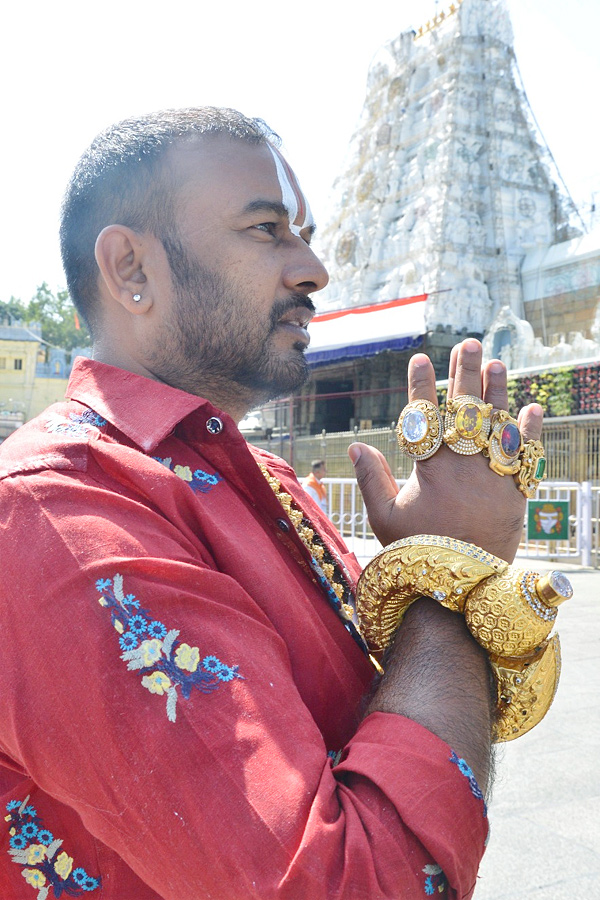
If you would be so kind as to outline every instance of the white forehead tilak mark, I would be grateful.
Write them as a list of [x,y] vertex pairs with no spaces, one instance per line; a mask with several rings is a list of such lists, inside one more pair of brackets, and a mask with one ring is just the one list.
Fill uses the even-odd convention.
[[268,147],[274,159],[278,178],[282,194],[282,202],[288,211],[289,227],[293,234],[300,235],[301,230],[314,224],[311,210],[294,173],[284,158],[274,146],[268,143]]

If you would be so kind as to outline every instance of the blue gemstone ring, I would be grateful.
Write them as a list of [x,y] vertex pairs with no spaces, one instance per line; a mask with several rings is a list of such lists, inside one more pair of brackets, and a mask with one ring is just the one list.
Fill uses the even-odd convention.
[[500,476],[517,474],[521,467],[521,455],[523,451],[523,440],[516,420],[504,410],[498,410],[492,415],[491,424],[491,430],[487,450],[483,452],[489,457],[489,467]]
[[397,440],[401,451],[417,461],[426,460],[435,454],[442,444],[443,430],[443,421],[438,408],[434,403],[426,400],[415,400],[405,406],[400,415],[396,429]]

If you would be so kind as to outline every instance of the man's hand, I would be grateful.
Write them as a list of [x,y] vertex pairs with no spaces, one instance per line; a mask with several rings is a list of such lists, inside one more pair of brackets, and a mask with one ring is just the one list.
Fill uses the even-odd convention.
[[[489,467],[488,460],[479,453],[473,456],[460,456],[444,445],[429,459],[416,463],[407,484],[399,491],[387,462],[379,451],[364,444],[352,444],[349,449],[374,533],[384,546],[403,537],[423,533],[446,535],[478,545],[510,563],[514,558],[521,538],[526,501],[512,476],[498,476]],[[468,339],[453,348],[450,360],[448,398],[464,394],[476,395],[499,410],[508,408],[506,367],[495,359],[481,369],[482,354],[480,342]],[[409,401],[425,399],[437,404],[434,369],[427,355],[417,354],[410,361],[408,371]],[[520,411],[518,422],[524,441],[541,439],[543,412],[539,404],[531,404]]]

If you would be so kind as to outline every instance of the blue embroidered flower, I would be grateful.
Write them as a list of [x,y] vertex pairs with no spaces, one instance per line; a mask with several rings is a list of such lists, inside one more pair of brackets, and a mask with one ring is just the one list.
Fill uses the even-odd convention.
[[102,427],[107,424],[107,420],[102,417],[91,409],[87,409],[84,413],[80,414],[70,413],[70,419],[76,424],[88,424],[97,427]]
[[207,493],[223,480],[218,473],[211,474],[199,468],[192,473],[191,468],[188,466],[177,464],[173,464],[173,460],[170,456],[166,458],[154,457],[152,458],[171,471],[188,484],[196,492]]
[[137,648],[139,642],[138,638],[134,633],[130,632],[126,632],[119,638],[119,643],[121,647],[124,651],[129,651]]
[[98,579],[96,582],[96,589],[101,592],[105,590],[111,586],[111,581],[108,579]]
[[[11,832],[15,832],[9,839],[10,848],[9,852],[13,862],[21,866],[21,873],[29,885],[40,890],[39,896],[49,899],[51,895],[57,899],[66,894],[71,897],[81,897],[82,893],[92,891],[101,886],[101,879],[92,877],[81,867],[71,871],[73,859],[64,851],[56,857],[51,853],[49,857],[45,848],[50,846],[54,841],[54,835],[42,826],[35,809],[31,806],[26,806],[29,796],[22,801],[10,801],[7,805],[10,814],[5,818]],[[36,823],[24,820],[25,816],[36,819]],[[58,839],[56,847],[63,842]]]
[[[179,630],[169,630],[165,624],[153,618],[148,610],[141,608],[138,601],[127,601],[134,594],[125,595],[123,589],[123,576],[116,574],[108,588],[102,580],[103,590],[98,602],[110,611],[112,625],[119,634],[119,643],[123,652],[121,656],[130,671],[140,671],[142,685],[153,694],[166,697],[166,710],[169,721],[176,721],[176,705],[180,694],[189,701],[193,688],[208,694],[224,683],[243,678],[236,666],[230,666],[222,662],[215,655],[208,655],[201,660],[200,649],[178,640]],[[137,611],[133,616],[129,607],[134,605]]]
[[15,849],[23,849],[28,845],[28,841],[26,837],[22,834],[14,834],[10,839],[10,846]]
[[87,874],[83,868],[78,868],[72,871],[72,876],[78,885],[87,878]]
[[167,630],[163,623],[155,620],[150,623],[147,627],[147,631],[151,638],[156,638],[161,639],[165,637],[167,633]]
[[474,778],[474,773],[470,767],[463,758],[459,758],[457,763],[460,771],[468,778]]
[[[450,762],[456,765],[461,773],[467,778],[471,792],[476,799],[483,801],[484,797],[472,770],[464,759],[458,757],[454,751],[451,751]],[[484,801],[483,805],[483,814],[485,818],[487,815],[487,807]]]
[[54,838],[51,832],[45,829],[38,830],[37,841],[42,844],[46,846],[50,845],[54,839]]
[[424,882],[424,892],[426,896],[433,896],[436,890],[440,893],[444,892],[447,884],[443,870],[436,864],[430,864],[425,866],[422,870],[427,876]]
[[106,420],[91,410],[87,410],[81,414],[70,413],[68,418],[55,413],[50,415],[45,424],[46,429],[52,433],[80,436],[86,435],[92,428],[97,428],[107,424]]
[[129,620],[129,630],[135,634],[143,634],[147,629],[147,625],[146,621],[142,615],[133,615]]
[[73,880],[85,891],[91,891],[96,889],[99,884],[98,880],[89,876],[83,868],[77,868],[72,873]]
[[202,660],[202,664],[205,670],[215,675],[221,680],[226,682],[232,680],[235,676],[235,670],[224,664],[214,656],[207,656]]
[[221,481],[221,477],[216,473],[212,475],[200,469],[195,469],[191,483],[192,490],[197,490],[203,493],[207,493],[216,485]]

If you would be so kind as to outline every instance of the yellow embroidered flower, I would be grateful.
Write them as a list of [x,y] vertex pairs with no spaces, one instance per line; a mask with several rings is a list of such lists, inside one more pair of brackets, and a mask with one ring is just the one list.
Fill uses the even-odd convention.
[[42,861],[45,857],[46,853],[46,847],[41,844],[34,844],[28,847],[27,854],[27,860],[28,864],[32,865]]
[[104,607],[107,607],[109,604],[107,600],[102,596],[101,595],[98,599],[99,604]]
[[[12,827],[9,831],[9,834],[12,836],[16,834],[16,828]],[[10,820],[10,818],[12,817],[8,817],[9,822]]]
[[12,815],[10,814],[7,816],[5,816],[5,821],[10,822],[12,818]]
[[143,641],[140,648],[144,665],[149,666],[156,662],[161,657],[162,642],[158,639],[152,639]]
[[124,629],[123,624],[117,619],[115,619],[114,623],[114,627],[117,632],[121,634],[123,633]]
[[46,883],[46,879],[41,871],[32,869],[23,869],[21,873],[27,882],[34,887],[39,888],[43,888]]
[[175,664],[181,669],[191,672],[195,672],[199,663],[199,649],[196,647],[192,647],[186,643],[181,643],[177,649],[175,655]]
[[187,466],[176,465],[173,470],[176,475],[184,480],[184,481],[191,482],[193,478],[193,476],[190,468]]
[[166,693],[171,686],[171,681],[163,672],[153,672],[151,675],[142,677],[142,685],[148,689],[151,693],[162,694]]
[[73,864],[73,859],[66,852],[62,852],[57,858],[55,863],[54,868],[58,875],[64,880],[68,878],[71,872]]

